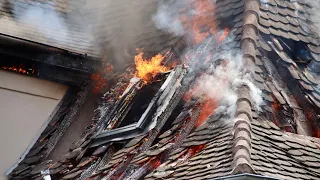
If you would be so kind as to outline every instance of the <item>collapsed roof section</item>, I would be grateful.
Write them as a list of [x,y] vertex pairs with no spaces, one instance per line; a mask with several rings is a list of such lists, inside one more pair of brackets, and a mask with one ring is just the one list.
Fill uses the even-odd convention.
[[[320,54],[319,50],[320,40],[315,27],[311,25],[309,21],[311,14],[311,6],[304,1],[275,1],[271,0],[262,2],[258,11],[259,17],[254,24],[260,32],[257,38],[257,47],[256,56],[259,61],[260,72],[256,72],[257,81],[261,83],[261,89],[265,91],[266,98],[271,104],[274,103],[283,106],[278,114],[279,121],[286,121],[284,128],[293,132],[296,125],[299,132],[304,131],[299,127],[306,127],[306,118],[313,128],[313,135],[319,137],[319,90],[319,60]],[[306,128],[304,134],[311,135]],[[294,122],[286,119],[293,119],[289,117],[293,117]],[[282,83],[279,79],[283,79]]]

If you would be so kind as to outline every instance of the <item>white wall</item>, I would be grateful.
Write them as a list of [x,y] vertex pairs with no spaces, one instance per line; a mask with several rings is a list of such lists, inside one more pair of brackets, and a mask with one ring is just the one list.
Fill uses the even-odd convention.
[[67,90],[67,86],[65,85],[36,78],[0,70],[0,179],[4,179],[6,171],[10,169],[14,165],[37,138],[45,127],[47,123],[48,118],[63,97]]

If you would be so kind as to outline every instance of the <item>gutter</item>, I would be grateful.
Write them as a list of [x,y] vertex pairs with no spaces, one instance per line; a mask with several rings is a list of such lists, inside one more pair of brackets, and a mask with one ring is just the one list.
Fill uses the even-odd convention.
[[243,174],[239,174],[227,176],[216,178],[210,179],[213,180],[281,180],[281,179],[270,177],[261,175],[245,173]]

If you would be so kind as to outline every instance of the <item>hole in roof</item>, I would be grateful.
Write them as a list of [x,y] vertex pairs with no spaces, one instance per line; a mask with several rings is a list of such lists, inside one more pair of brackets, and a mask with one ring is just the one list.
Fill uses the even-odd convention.
[[137,94],[131,102],[133,102],[132,106],[129,111],[128,113],[122,121],[121,121],[119,126],[118,127],[118,128],[122,127],[138,122],[141,116],[147,108],[152,99],[156,93],[157,93],[161,86],[164,82],[164,80],[162,80],[160,81],[151,83],[151,84],[144,85],[138,92]]

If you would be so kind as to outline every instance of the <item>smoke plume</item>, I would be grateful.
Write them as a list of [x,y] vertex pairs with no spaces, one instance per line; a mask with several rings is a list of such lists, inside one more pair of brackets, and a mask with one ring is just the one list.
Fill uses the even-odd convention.
[[[210,18],[214,16],[215,4],[216,0],[187,0],[179,1],[171,0],[167,1],[163,0],[160,0],[158,4],[158,8],[156,12],[153,16],[153,20],[158,28],[166,31],[176,36],[184,36],[189,43],[198,42],[203,40],[203,36],[201,28],[214,30],[214,19]],[[196,30],[193,28],[197,28],[201,26],[202,27]]]
[[87,0],[83,12],[92,26],[93,33],[97,42],[105,54],[106,60],[114,62],[114,65],[122,67],[129,62],[134,62],[134,56],[136,53],[136,48],[144,48],[143,52],[152,51],[159,51],[157,44],[167,38],[164,36],[160,36],[159,32],[152,21],[152,14],[156,11],[157,5],[157,0],[123,0],[119,1],[113,0],[105,0],[102,4],[101,0]]
[[[35,0],[25,1],[5,0],[0,2],[0,8],[8,10],[5,12],[0,12],[0,20],[1,24],[5,24],[5,27],[1,29],[3,33],[38,42],[54,46],[57,44],[63,44],[71,47],[76,45],[81,47],[86,46],[96,46],[90,27],[83,19],[80,13],[82,11],[75,9],[78,7],[72,4],[73,11],[69,10],[72,3],[78,4],[79,8],[84,5],[82,1],[71,0],[67,2],[63,3],[63,1],[48,1],[42,2]],[[63,46],[59,46],[59,48],[64,48]]]
[[179,17],[179,11],[184,8],[190,7],[189,5],[190,1],[186,0],[186,1],[159,1],[157,11],[153,16],[153,20],[156,24],[157,28],[165,30],[170,33],[174,34],[176,36],[180,36],[184,35],[185,31],[185,30]]
[[[159,34],[159,30],[155,26],[152,20],[152,15],[156,10],[157,4],[157,0],[123,0],[119,1],[109,0],[54,0],[50,1],[28,0],[29,2],[12,0],[0,1],[0,6],[9,6],[4,8],[11,10],[10,15],[6,14],[2,16],[0,11],[0,20],[6,25],[9,35],[12,28],[19,37],[34,37],[35,40],[41,39],[47,42],[67,42],[68,45],[73,46],[76,42],[80,49],[88,45],[92,46],[96,49],[100,50],[102,60],[111,61],[121,67],[130,62],[132,63],[137,48],[145,47],[146,51],[159,51],[158,44],[166,38],[163,34]],[[28,31],[20,27],[21,23],[32,30]],[[81,32],[75,37],[75,31]],[[88,39],[88,41],[82,43],[82,39]]]
[[261,95],[261,90],[256,87],[252,82],[253,81],[249,73],[245,71],[244,63],[242,58],[242,54],[233,50],[233,52],[227,51],[220,51],[212,52],[219,55],[212,57],[211,62],[216,62],[211,64],[211,65],[204,74],[197,79],[196,87],[194,91],[197,97],[208,97],[215,101],[220,102],[219,109],[224,111],[233,118],[236,108],[237,95],[237,91],[240,86],[245,85],[249,87],[252,100],[254,106],[259,112],[261,109],[260,107],[263,101]]
[[[62,18],[55,10],[47,8],[45,9],[39,6],[29,6],[25,5],[22,10],[21,5],[22,4],[19,5],[17,1],[13,1],[13,13],[14,17],[16,20],[16,22],[23,24],[27,24],[32,27],[37,34],[47,38],[48,39],[53,39],[57,41],[65,41],[70,34],[69,30],[65,27],[67,27],[65,23]],[[59,36],[55,36],[56,34],[57,32]]]
[[[262,103],[261,90],[256,87],[252,82],[251,76],[244,71],[245,68],[241,52],[235,50],[230,47],[230,44],[235,43],[232,30],[227,37],[223,37],[226,33],[225,29],[218,29],[209,35],[200,43],[195,43],[195,41],[188,41],[189,39],[193,39],[195,35],[194,30],[195,24],[206,23],[209,16],[214,16],[214,8],[210,9],[214,4],[215,1],[203,0],[202,2],[208,3],[204,6],[205,10],[193,8],[190,5],[192,1],[160,1],[159,6],[153,17],[153,19],[158,28],[160,28],[176,36],[184,36],[189,44],[185,52],[181,57],[189,67],[189,74],[198,73],[203,74],[195,81],[195,87],[193,90],[194,96],[202,98],[209,98],[220,104],[216,110],[216,111],[223,112],[232,117],[234,116],[236,108],[237,94],[237,89],[242,85],[248,85],[255,108],[255,109],[260,110],[260,106]],[[181,13],[181,9],[188,9],[188,10]],[[209,17],[208,23],[213,21]],[[194,21],[201,19],[200,23]],[[185,17],[194,17],[189,19]],[[189,26],[185,26],[185,24],[189,24]],[[212,6],[207,8],[210,4]]]

